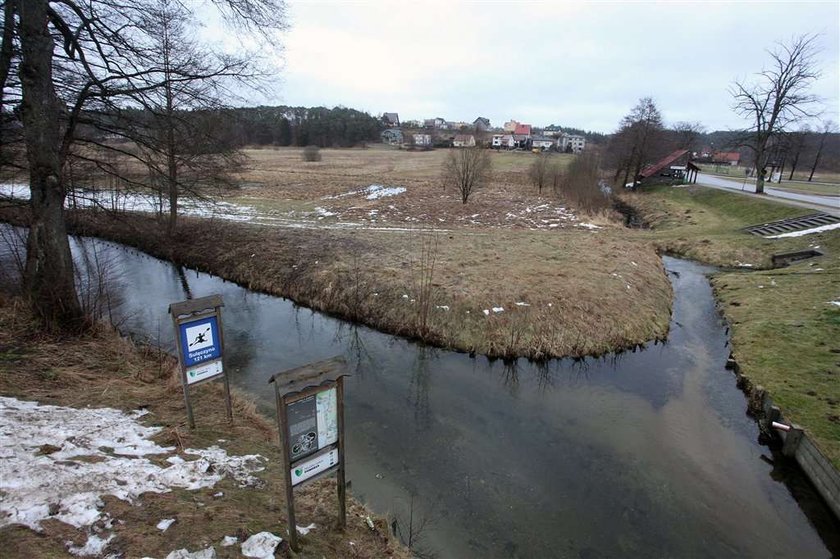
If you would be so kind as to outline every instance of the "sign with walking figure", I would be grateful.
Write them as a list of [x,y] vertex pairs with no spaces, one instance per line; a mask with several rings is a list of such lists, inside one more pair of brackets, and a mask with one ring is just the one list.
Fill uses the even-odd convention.
[[190,428],[195,427],[189,387],[221,377],[224,381],[227,412],[228,418],[232,419],[229,383],[223,364],[223,337],[221,323],[221,309],[223,303],[220,295],[211,296],[170,304],[169,311],[172,315],[185,399]]

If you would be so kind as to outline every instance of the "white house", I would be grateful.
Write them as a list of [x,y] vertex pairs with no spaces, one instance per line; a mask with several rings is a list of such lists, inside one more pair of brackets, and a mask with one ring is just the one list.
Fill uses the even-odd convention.
[[577,135],[572,135],[564,133],[560,139],[560,145],[561,151],[566,152],[570,151],[574,153],[579,153],[583,151],[585,147],[585,137]]
[[534,136],[531,140],[532,144],[532,148],[536,148],[545,151],[549,150],[553,147],[555,143],[553,139],[542,136]]
[[431,135],[427,134],[413,134],[414,145],[418,147],[430,147],[432,144],[432,140]]
[[512,134],[494,134],[492,138],[492,145],[494,148],[511,149],[515,148],[515,142],[514,138]]

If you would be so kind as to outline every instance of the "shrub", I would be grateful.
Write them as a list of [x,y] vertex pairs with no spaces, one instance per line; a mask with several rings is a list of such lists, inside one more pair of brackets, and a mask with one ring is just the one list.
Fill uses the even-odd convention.
[[308,145],[303,150],[303,161],[308,162],[316,162],[321,160],[320,147],[313,145]]

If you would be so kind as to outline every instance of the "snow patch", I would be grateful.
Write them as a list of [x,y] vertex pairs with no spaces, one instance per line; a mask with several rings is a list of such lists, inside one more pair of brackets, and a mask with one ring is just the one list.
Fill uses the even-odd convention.
[[302,535],[306,535],[312,530],[316,528],[316,526],[313,522],[309,525],[304,527],[298,526],[296,526],[297,532]]
[[590,223],[583,222],[575,224],[576,227],[581,227],[586,228],[592,230],[596,230],[601,229],[601,227],[597,225]]
[[828,231],[840,228],[840,223],[835,223],[833,224],[825,225],[809,229],[779,234],[766,237],[772,239],[796,237],[799,237],[815,233]]
[[274,559],[274,551],[283,539],[269,532],[261,532],[248,538],[241,546],[241,552],[243,556],[251,558],[262,559]]
[[495,313],[499,313],[504,312],[505,309],[502,307],[493,307],[492,310]]
[[169,519],[164,519],[162,520],[156,525],[157,529],[158,529],[165,532],[176,520],[177,519],[171,518]]
[[322,207],[315,207],[314,210],[317,215],[321,217],[331,217],[337,215],[336,213],[328,211],[328,210]]
[[181,549],[170,552],[165,559],[216,559],[217,555],[215,550],[212,546],[205,549],[192,552],[190,552],[186,549]]
[[837,301],[830,301],[826,303],[829,304],[839,307],[840,307],[840,300],[835,300]]
[[[261,455],[229,456],[225,451],[216,446],[205,449],[185,449],[184,455],[198,458],[189,461],[175,455],[166,459],[170,466],[163,468],[145,457],[171,453],[175,447],[161,447],[149,439],[162,429],[145,426],[136,421],[143,413],[128,413],[110,408],[91,408],[81,409],[41,404],[0,396],[0,495],[0,527],[19,523],[39,532],[42,520],[53,518],[76,527],[89,527],[102,518],[102,495],[111,495],[133,504],[144,492],[165,493],[176,487],[192,490],[212,487],[227,474],[243,485],[257,485],[261,482],[251,474],[263,469]],[[59,449],[48,453],[40,451],[47,446]],[[94,458],[98,460],[75,460],[82,457]]]
[[221,542],[221,546],[225,547],[229,547],[234,545],[238,542],[238,538],[235,536],[225,536]]
[[107,538],[102,538],[94,534],[90,534],[84,546],[76,546],[71,543],[73,542],[67,542],[67,549],[72,555],[81,556],[101,556],[108,543],[114,538],[114,534],[110,534]]

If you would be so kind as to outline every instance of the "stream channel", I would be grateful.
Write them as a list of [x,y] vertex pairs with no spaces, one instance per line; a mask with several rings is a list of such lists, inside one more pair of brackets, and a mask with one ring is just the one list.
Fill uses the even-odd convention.
[[[829,557],[838,551],[838,524],[797,470],[759,441],[759,428],[746,413],[746,400],[725,364],[729,352],[726,329],[716,310],[705,266],[664,257],[675,297],[668,341],[601,358],[554,360],[540,365],[523,360],[510,363],[425,347],[296,306],[289,300],[253,292],[208,274],[187,270],[121,245],[89,238],[71,239],[76,264],[83,272],[95,262],[107,263],[114,320],[123,331],[173,351],[172,325],[166,309],[171,302],[216,293],[223,295],[226,360],[234,385],[253,396],[269,416],[274,417],[273,393],[267,378],[277,372],[341,354],[347,359],[352,375],[346,382],[347,464],[352,493],[379,514],[397,518],[405,534],[412,516],[417,549],[441,557],[581,557]],[[300,518],[300,523],[319,522],[319,518]]]

